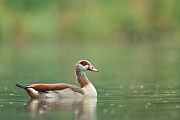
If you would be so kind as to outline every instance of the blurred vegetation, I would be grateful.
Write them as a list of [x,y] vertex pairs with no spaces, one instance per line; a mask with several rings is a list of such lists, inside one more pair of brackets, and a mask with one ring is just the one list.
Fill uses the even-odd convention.
[[64,42],[81,42],[96,41],[103,42],[101,41],[132,42],[153,41],[153,42],[162,40],[166,36],[172,36],[179,37],[180,18],[179,9],[180,0],[132,0],[111,0],[113,1],[105,0],[93,0],[89,1],[79,0],[23,0],[0,0],[0,7],[1,10],[0,15],[0,39],[1,45],[8,44],[18,44],[41,43],[39,44],[48,43],[52,43],[53,41]]
[[180,58],[179,52],[180,48],[180,43],[179,39],[180,35],[180,13],[179,0],[93,0],[88,1],[82,0],[1,0],[0,5],[0,81],[4,81],[7,86],[10,82],[13,87],[15,83],[20,82],[25,84],[29,83],[40,82],[52,83],[53,82],[64,82],[77,84],[73,73],[75,63],[81,59],[89,59],[100,72],[97,74],[91,74],[90,79],[96,79],[92,81],[98,86],[105,87],[103,86],[112,87],[114,85],[119,86],[122,84],[127,85],[142,84],[146,83],[151,84],[173,85],[180,86],[179,64]]

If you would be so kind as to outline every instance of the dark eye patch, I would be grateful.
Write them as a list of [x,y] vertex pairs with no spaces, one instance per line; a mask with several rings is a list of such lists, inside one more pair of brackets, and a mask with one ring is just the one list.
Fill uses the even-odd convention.
[[85,61],[81,61],[80,64],[84,66],[89,65],[89,63]]

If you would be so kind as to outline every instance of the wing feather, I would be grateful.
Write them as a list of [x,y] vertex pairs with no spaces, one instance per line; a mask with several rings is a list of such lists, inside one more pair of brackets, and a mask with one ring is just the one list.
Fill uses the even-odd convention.
[[68,88],[69,85],[64,83],[58,83],[56,84],[31,84],[29,87],[41,92],[52,90],[62,90]]
[[34,89],[40,92],[51,91],[58,90],[62,90],[68,88],[72,89],[74,92],[77,92],[82,94],[83,96],[85,94],[83,89],[77,86],[64,83],[59,83],[55,84],[31,84],[29,87]]

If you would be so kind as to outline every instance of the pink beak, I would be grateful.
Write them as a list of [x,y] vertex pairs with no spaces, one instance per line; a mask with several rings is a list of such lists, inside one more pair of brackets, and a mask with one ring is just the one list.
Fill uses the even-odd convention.
[[94,72],[98,72],[97,68],[96,70],[92,65],[89,65],[87,70],[89,70]]

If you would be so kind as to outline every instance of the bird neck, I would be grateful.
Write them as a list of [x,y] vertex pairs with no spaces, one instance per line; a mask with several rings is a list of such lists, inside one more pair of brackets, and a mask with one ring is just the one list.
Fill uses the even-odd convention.
[[85,86],[90,83],[90,82],[86,76],[86,75],[84,71],[76,71],[75,74],[76,72],[76,76],[79,83],[82,89],[84,86]]

